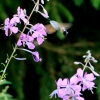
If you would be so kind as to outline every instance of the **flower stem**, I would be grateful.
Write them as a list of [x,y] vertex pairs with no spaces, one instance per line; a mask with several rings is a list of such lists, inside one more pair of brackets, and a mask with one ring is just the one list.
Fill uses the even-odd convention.
[[[11,60],[12,59],[14,54],[15,54],[17,48],[17,44],[16,44],[11,55],[8,60],[5,66],[4,70],[5,70],[6,70]],[[35,9],[39,2],[39,0],[37,0],[37,3],[36,1],[35,5],[32,10],[28,18],[28,22],[29,21],[32,15],[35,10]],[[3,72],[0,78],[0,81],[3,80],[4,76],[6,71],[4,71]],[[20,35],[24,32],[27,26],[27,23],[26,23],[23,29],[20,33]],[[19,35],[19,37],[20,37],[20,36]],[[19,41],[19,38],[18,39]]]
[[83,72],[87,66],[88,62],[86,62],[86,64],[84,65]]

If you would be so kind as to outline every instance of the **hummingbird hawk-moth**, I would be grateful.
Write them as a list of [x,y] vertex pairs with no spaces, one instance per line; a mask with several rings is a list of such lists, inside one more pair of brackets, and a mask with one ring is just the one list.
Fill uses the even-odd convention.
[[65,35],[67,35],[68,34],[67,29],[68,29],[73,25],[70,23],[59,23],[55,21],[51,20],[50,23],[51,24],[45,25],[47,34],[52,34],[56,32],[57,31],[59,31]]

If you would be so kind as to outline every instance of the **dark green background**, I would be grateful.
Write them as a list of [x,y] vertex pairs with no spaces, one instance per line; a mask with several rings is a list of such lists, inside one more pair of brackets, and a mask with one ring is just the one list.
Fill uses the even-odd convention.
[[[56,33],[47,36],[47,40],[40,46],[37,46],[35,50],[38,50],[42,59],[42,62],[38,63],[34,62],[31,55],[25,52],[21,51],[17,51],[18,57],[25,57],[28,59],[25,61],[18,61],[14,59],[11,61],[9,66],[7,70],[7,80],[11,81],[12,83],[8,91],[13,97],[19,100],[50,100],[50,99],[49,95],[56,87],[55,80],[58,80],[58,78],[63,78],[67,77],[69,78],[74,74],[75,74],[78,67],[82,68],[81,64],[80,66],[74,65],[74,61],[77,61],[84,62],[84,60],[82,57],[86,52],[87,50],[91,50],[92,54],[98,61],[98,63],[92,63],[98,73],[100,73],[100,0],[51,0],[48,2],[45,0],[45,5],[44,5],[48,12],[50,17],[50,19],[57,21],[60,23],[72,23],[73,25],[68,31],[69,33],[67,37],[65,37],[60,33]],[[30,0],[0,0],[0,23],[2,24],[7,17],[12,18],[13,14],[17,13],[17,7],[19,6],[24,9],[25,8],[26,9],[28,16],[34,6],[33,2]],[[16,36],[12,35],[11,37],[7,37],[5,36],[4,31],[0,30],[0,62],[4,62],[6,58],[6,52],[10,55],[13,49],[12,46],[17,41]],[[90,91],[86,91],[82,94],[84,94],[85,100],[100,100],[100,78],[97,78],[95,82],[96,82],[97,89],[94,89],[94,93],[93,95]],[[46,24],[48,20],[47,20],[37,13],[33,13],[32,18],[31,16],[30,22],[34,24],[39,23],[41,23]],[[51,100],[58,100],[58,98],[53,97]],[[3,66],[1,65],[0,69],[3,69]],[[23,26],[19,26],[22,30]],[[3,87],[5,86],[1,86],[1,92]]]

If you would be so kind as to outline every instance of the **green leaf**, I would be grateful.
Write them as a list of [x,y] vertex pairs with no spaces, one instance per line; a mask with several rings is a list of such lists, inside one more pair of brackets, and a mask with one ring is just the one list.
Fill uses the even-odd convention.
[[0,80],[0,85],[10,84],[12,83],[6,80],[2,80],[1,82]]

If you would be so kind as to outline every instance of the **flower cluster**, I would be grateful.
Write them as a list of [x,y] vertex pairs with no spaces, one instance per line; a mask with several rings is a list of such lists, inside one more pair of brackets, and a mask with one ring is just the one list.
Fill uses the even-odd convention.
[[21,24],[21,19],[25,24],[28,23],[29,23],[27,19],[27,16],[25,10],[24,10],[19,7],[17,9],[17,14],[13,15],[13,18],[12,19],[6,18],[4,22],[3,27],[2,29],[5,30],[5,35],[8,36],[9,36],[8,31],[9,30],[10,31],[10,35],[12,35],[12,33],[16,33],[14,34],[18,33],[19,30],[17,26],[18,23]]
[[[41,57],[40,59],[39,54],[37,51],[33,52],[32,49],[33,51],[35,47],[34,42],[34,40],[37,40],[38,45],[41,45],[44,41],[45,40],[44,36],[47,36],[46,31],[46,29],[44,25],[40,23],[38,23],[34,25],[30,24],[29,19],[27,19],[31,16],[28,17],[26,13],[26,10],[25,9],[21,9],[19,6],[17,9],[17,14],[14,14],[12,19],[6,18],[5,20],[2,28],[5,32],[6,37],[7,36],[11,36],[13,34],[11,33],[17,34],[18,32],[21,33],[16,45],[17,45],[17,48],[20,49],[19,47],[21,47],[19,46],[23,47],[27,46],[28,49],[21,48],[21,50],[23,50],[32,54],[34,61],[37,62],[41,61]],[[49,17],[47,12],[43,6],[42,4],[44,4],[44,0],[41,0],[41,5],[39,2],[39,0],[38,0],[36,4],[34,0],[32,1],[34,2],[36,7],[35,7],[34,11],[40,13],[43,17],[47,18]],[[22,21],[27,27],[24,27],[28,29],[28,32],[27,33],[21,32],[17,26],[17,24],[21,24]],[[39,11],[39,6],[41,6],[43,9],[43,13]],[[21,59],[20,57],[19,59]]]
[[89,68],[95,76],[99,76],[99,74],[98,73],[94,71],[94,68],[90,62],[91,61],[93,61],[95,64],[97,61],[93,56],[92,58],[91,53],[89,49],[86,53],[88,54],[86,55],[85,55],[82,57],[86,59],[84,60],[85,64],[84,64],[80,62],[74,62],[74,64],[80,64],[84,67],[83,70],[85,70],[85,68]]
[[31,27],[27,34],[23,33],[21,34],[17,43],[18,48],[19,46],[23,46],[23,47],[27,46],[29,50],[23,49],[23,50],[28,52],[32,54],[34,61],[37,62],[41,61],[41,58],[39,58],[39,53],[37,51],[33,52],[29,51],[32,50],[35,48],[34,42],[33,44],[34,40],[37,40],[39,46],[40,45],[42,44],[44,40],[44,36],[47,36],[46,31],[46,29],[43,24],[39,24],[39,23]]
[[[85,67],[83,69],[79,68],[77,70],[76,74],[71,77],[70,79],[66,78],[62,80],[60,77],[56,83],[57,87],[57,89],[53,91],[50,95],[50,97],[52,97],[57,94],[59,98],[62,98],[64,100],[84,100],[84,98],[80,96],[82,95],[81,91],[85,91],[87,89],[91,91],[93,93],[92,89],[97,87],[95,87],[95,83],[93,81],[97,78],[94,76],[100,76],[100,75],[93,70],[93,68],[91,69],[90,67],[92,66],[93,67],[90,62],[90,60],[95,61],[93,62],[97,62],[94,58],[93,56],[92,58],[90,51],[87,51],[87,55],[84,56],[85,60],[86,65],[85,63],[85,65],[79,62],[75,62],[75,64],[81,64]],[[84,71],[86,67],[90,68],[92,72],[92,73],[87,74],[85,71],[84,73]],[[90,66],[87,66],[88,62]]]

